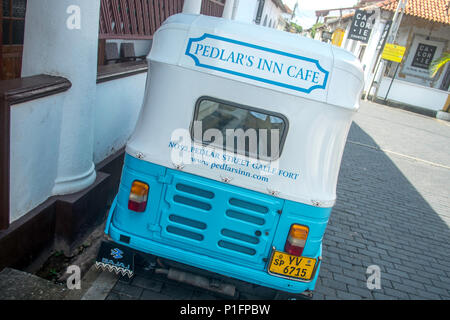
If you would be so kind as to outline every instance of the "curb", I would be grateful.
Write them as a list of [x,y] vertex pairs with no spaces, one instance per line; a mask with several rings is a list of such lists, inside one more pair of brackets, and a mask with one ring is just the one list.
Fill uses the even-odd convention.
[[116,283],[119,278],[119,276],[109,272],[104,272],[96,268],[93,264],[81,281],[81,290],[72,290],[65,296],[64,300],[105,300],[107,296]]
[[442,111],[438,111],[436,115],[436,118],[440,120],[449,121],[450,121],[450,113],[448,112]]

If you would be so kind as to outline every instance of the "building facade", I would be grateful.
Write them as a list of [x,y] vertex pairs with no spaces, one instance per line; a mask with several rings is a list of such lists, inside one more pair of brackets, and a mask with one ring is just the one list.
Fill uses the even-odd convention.
[[[6,266],[21,268],[51,249],[71,251],[83,235],[104,219],[107,207],[117,190],[123,158],[123,147],[134,129],[143,100],[148,68],[145,56],[150,48],[152,35],[168,16],[180,12],[193,3],[199,7],[197,12],[221,17],[225,3],[214,0],[195,1],[171,0],[129,0],[125,1],[103,0],[4,0],[2,4],[3,36],[0,64],[4,70],[13,70],[0,83],[1,122],[0,193],[0,269]],[[123,56],[126,50],[116,51],[116,58],[105,64],[107,41],[119,41],[133,47],[134,55]],[[139,48],[136,41],[147,41],[145,49]],[[5,54],[16,48],[16,55]]]
[[322,37],[322,32],[334,33],[337,29],[346,30],[340,46],[354,53],[362,62],[365,72],[365,84],[364,93],[379,101],[383,101],[415,107],[431,115],[439,111],[448,108],[448,93],[450,81],[450,68],[448,64],[432,77],[429,70],[432,61],[442,56],[442,54],[449,51],[450,30],[449,11],[449,2],[445,0],[408,0],[404,8],[399,8],[396,20],[399,24],[392,43],[406,48],[403,58],[400,63],[385,61],[380,58],[386,38],[391,27],[394,16],[399,4],[399,0],[388,0],[375,2],[358,8],[369,13],[370,35],[366,41],[354,40],[349,37],[354,21],[354,13],[347,14],[339,17],[329,17],[325,24],[316,36],[320,40],[332,42]]

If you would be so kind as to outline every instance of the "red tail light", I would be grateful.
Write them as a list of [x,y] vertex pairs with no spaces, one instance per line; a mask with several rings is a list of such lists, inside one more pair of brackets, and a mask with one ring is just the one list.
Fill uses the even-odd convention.
[[308,227],[300,225],[293,224],[290,229],[285,245],[284,251],[289,254],[297,256],[301,256],[306,243],[307,238],[309,230]]
[[133,182],[129,196],[128,209],[137,212],[144,212],[147,204],[148,194],[149,190],[149,186],[146,184],[137,180]]

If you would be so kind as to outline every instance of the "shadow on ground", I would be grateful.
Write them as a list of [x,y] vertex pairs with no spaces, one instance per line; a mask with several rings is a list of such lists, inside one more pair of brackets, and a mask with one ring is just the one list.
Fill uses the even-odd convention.
[[[315,299],[450,299],[450,234],[448,225],[433,209],[386,154],[374,148],[378,147],[374,140],[353,122],[342,161],[337,190],[337,202],[334,208],[324,237],[323,248],[323,262],[315,294]],[[381,270],[381,288],[372,290],[367,289],[367,280],[371,273],[365,274],[369,265],[378,265]],[[436,173],[430,169],[430,174]]]
[[[450,276],[450,233],[447,225],[408,180],[390,158],[380,151],[374,140],[353,122],[345,149],[337,189],[337,202],[333,210],[323,241],[323,262],[313,299],[449,299]],[[203,290],[170,281],[161,276],[138,271],[136,276],[130,280],[123,278],[119,280],[106,299],[220,299],[224,298]],[[277,297],[274,291],[266,288],[229,279],[240,292],[239,299],[272,299]],[[373,290],[367,289],[367,267],[373,265],[379,266],[381,273],[381,288]],[[426,173],[436,174],[435,168],[421,167]],[[421,166],[414,162],[406,165]]]

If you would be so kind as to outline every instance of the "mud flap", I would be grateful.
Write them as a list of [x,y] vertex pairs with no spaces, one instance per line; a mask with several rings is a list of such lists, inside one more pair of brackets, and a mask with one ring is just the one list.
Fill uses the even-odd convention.
[[95,265],[97,269],[100,269],[118,274],[127,275],[130,279],[134,274],[134,252],[130,249],[124,246],[111,242],[102,241],[96,260]]

